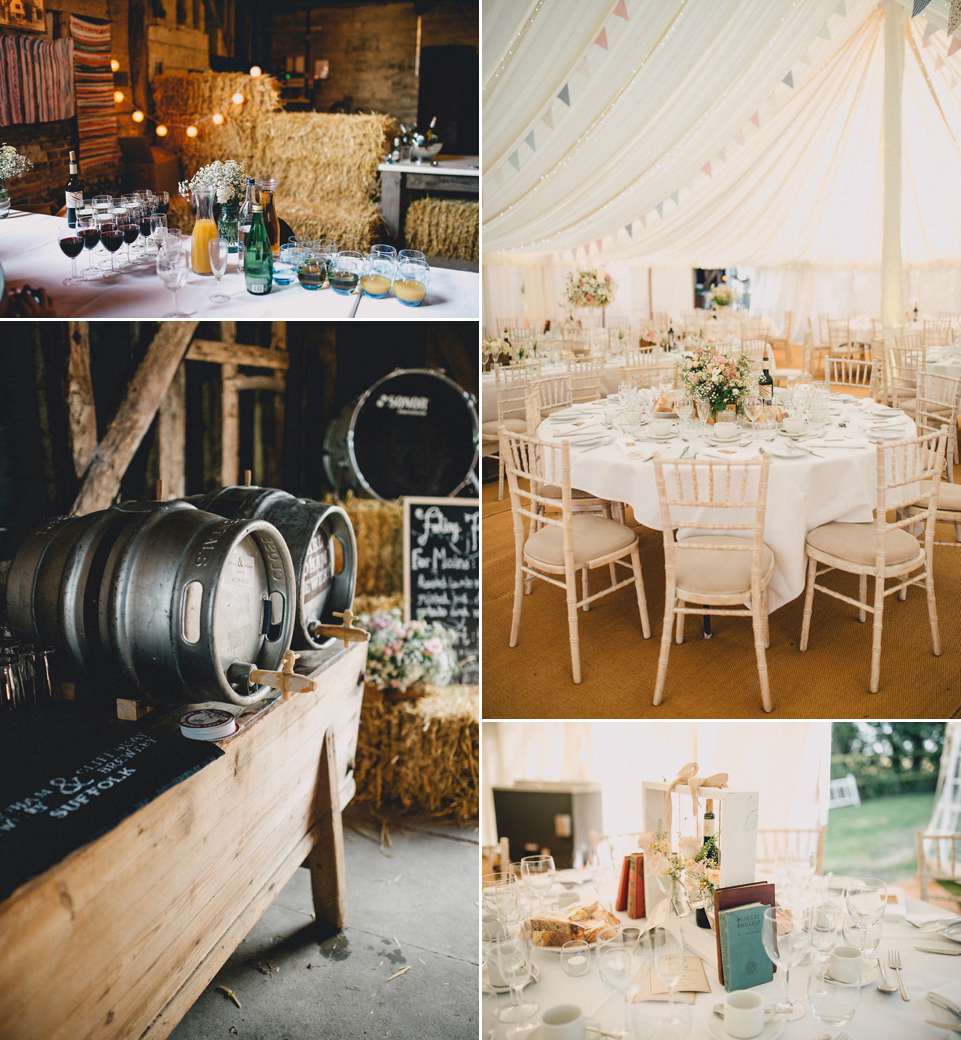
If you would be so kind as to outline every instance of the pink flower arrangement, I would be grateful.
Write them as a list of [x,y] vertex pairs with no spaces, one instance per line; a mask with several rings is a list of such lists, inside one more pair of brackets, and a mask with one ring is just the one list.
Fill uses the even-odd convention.
[[617,286],[608,273],[599,274],[596,269],[582,269],[568,274],[563,297],[564,301],[571,306],[605,306],[612,302]]

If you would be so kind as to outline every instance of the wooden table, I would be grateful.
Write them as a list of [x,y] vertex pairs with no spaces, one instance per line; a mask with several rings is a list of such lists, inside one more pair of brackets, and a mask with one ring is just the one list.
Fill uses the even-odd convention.
[[378,170],[381,174],[381,209],[392,240],[399,242],[403,239],[404,221],[410,190],[425,190],[433,193],[479,195],[480,179],[479,156],[462,157],[441,155],[435,160],[436,165],[426,162],[420,163],[409,161],[379,164]]
[[[317,920],[342,928],[345,908],[341,807],[354,795],[353,768],[363,691],[366,644],[355,644],[347,651],[339,644],[301,657],[300,665],[318,680],[318,692],[279,700],[220,745],[225,754],[139,809],[112,830],[21,887],[0,905],[0,1036],[5,1040],[160,1040],[166,1038],[301,863],[307,858]],[[174,728],[179,710],[156,721],[159,727]]]

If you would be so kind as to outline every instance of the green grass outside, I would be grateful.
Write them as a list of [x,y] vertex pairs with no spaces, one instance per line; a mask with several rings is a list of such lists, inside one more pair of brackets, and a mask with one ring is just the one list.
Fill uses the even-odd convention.
[[824,859],[824,871],[844,875],[867,873],[888,881],[903,879],[917,874],[916,831],[927,827],[933,811],[935,792],[926,793],[898,795],[868,800],[858,807],[847,807],[831,810],[829,814]]

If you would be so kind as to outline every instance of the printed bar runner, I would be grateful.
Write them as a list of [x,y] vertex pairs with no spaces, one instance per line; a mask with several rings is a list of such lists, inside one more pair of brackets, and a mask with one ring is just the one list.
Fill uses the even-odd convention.
[[111,30],[109,23],[98,24],[70,15],[70,31],[74,46],[74,63],[80,164],[82,169],[120,160],[115,110],[113,76],[110,66]]
[[16,35],[0,36],[0,126],[19,124],[48,122],[70,118],[75,110],[74,91],[73,42],[69,39],[51,41]]

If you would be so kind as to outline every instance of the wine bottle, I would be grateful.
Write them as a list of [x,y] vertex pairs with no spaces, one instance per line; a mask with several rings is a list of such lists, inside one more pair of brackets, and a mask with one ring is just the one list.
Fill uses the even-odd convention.
[[675,347],[675,337],[673,329],[673,325],[671,321],[669,321],[668,338],[667,336],[668,346],[668,350],[673,351]]
[[69,177],[65,187],[65,197],[67,222],[70,227],[76,227],[77,221],[77,212],[83,205],[83,186],[78,175],[78,166],[75,151],[69,151]]
[[762,365],[762,374],[758,381],[758,393],[760,397],[769,401],[773,400],[773,380],[769,372],[770,364],[767,351],[765,349]]
[[247,233],[249,233],[251,227],[254,204],[257,200],[257,194],[255,190],[255,179],[247,177],[245,198],[242,204],[238,219],[238,233],[240,245],[244,246]]
[[429,144],[436,141],[438,139],[434,130],[437,119],[436,114],[431,120],[426,135],[426,143]]
[[916,324],[918,320],[918,307],[916,301],[913,310],[913,319]]
[[263,217],[263,207],[258,201],[252,205],[252,220],[250,229],[246,236],[244,252],[244,274],[247,291],[255,295],[263,295],[271,292],[273,277],[273,257]]

